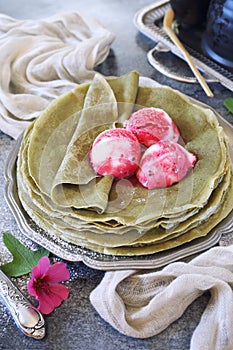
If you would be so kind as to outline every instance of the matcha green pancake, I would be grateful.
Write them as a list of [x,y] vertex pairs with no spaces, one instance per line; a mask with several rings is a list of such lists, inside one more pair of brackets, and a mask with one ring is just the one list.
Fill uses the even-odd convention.
[[[97,73],[92,83],[79,85],[76,89],[62,96],[52,103],[30,126],[24,134],[17,160],[17,187],[20,200],[25,210],[38,226],[52,235],[79,246],[101,253],[120,256],[131,256],[151,254],[180,246],[197,238],[205,236],[232,211],[233,203],[232,165],[227,138],[215,115],[210,109],[201,107],[191,102],[182,94],[168,87],[149,87],[139,86],[139,74],[134,71],[121,77],[105,78]],[[179,142],[184,149],[197,157],[195,164],[181,180],[169,186],[148,189],[139,182],[135,173],[120,179],[110,174],[100,175],[94,169],[90,160],[90,152],[97,136],[106,131],[117,128],[124,128],[124,124],[136,110],[152,107],[159,108],[168,114],[180,132]],[[141,153],[147,152],[142,144]]]

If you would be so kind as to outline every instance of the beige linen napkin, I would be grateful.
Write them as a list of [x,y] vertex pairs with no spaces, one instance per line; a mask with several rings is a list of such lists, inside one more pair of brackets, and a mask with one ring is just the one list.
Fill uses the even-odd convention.
[[91,303],[103,319],[109,323],[120,332],[126,335],[137,338],[146,338],[160,333],[174,321],[178,319],[192,302],[206,291],[210,291],[211,297],[191,340],[191,350],[209,349],[214,350],[233,350],[233,246],[228,247],[215,247],[193,259],[188,263],[180,262],[172,263],[159,271],[140,271],[128,270],[107,272],[101,282],[90,296]]
[[110,46],[115,36],[93,18],[76,13],[66,13],[39,20],[18,20],[0,13],[0,65],[1,69],[0,80],[0,130],[14,138],[18,137],[25,128],[30,124],[31,120],[39,115],[41,111],[45,109],[50,101],[62,94],[73,89],[77,84],[90,81],[95,74],[92,68],[104,61],[109,52]]

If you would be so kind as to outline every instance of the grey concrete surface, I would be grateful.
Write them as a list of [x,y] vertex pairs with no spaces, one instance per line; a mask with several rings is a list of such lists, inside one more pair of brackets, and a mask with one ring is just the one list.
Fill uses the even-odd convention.
[[[46,323],[46,337],[40,341],[33,340],[22,335],[17,329],[5,306],[0,301],[0,350],[18,349],[23,350],[92,350],[96,349],[115,350],[139,349],[144,350],[189,350],[191,336],[200,319],[203,311],[209,299],[209,295],[205,294],[193,303],[186,311],[182,317],[161,333],[148,339],[134,339],[123,335],[114,330],[110,325],[106,324],[94,310],[89,301],[89,294],[102,279],[104,272],[91,269],[80,263],[69,263],[73,278],[69,283],[70,293],[70,298],[51,314],[45,317]],[[223,100],[227,97],[233,97],[233,93],[218,84],[210,84],[215,96],[216,97],[209,99],[198,84],[191,85],[177,82],[166,77],[153,69],[147,61],[146,52],[156,44],[137,31],[133,23],[134,14],[143,7],[152,2],[148,0],[140,0],[136,1],[130,0],[39,0],[35,1],[29,0],[0,0],[0,12],[18,19],[34,19],[43,18],[58,13],[70,11],[86,12],[92,15],[117,35],[112,47],[109,56],[103,64],[95,69],[106,75],[120,75],[132,70],[138,70],[140,74],[156,80],[160,83],[171,86],[212,106],[224,117],[233,123],[233,118],[223,105]],[[15,142],[8,136],[0,132],[0,232],[8,231],[19,235],[23,242],[27,242],[26,238],[19,232],[12,214],[8,208],[4,198],[4,171],[6,159]],[[18,279],[14,281],[26,292],[26,279]]]

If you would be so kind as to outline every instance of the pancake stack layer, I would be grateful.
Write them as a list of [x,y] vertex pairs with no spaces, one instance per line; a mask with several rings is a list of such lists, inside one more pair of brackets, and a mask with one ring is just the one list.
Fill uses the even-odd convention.
[[[123,77],[106,79],[97,73],[92,83],[79,85],[75,90],[62,96],[52,103],[31,125],[25,132],[19,152],[17,164],[17,182],[19,197],[25,210],[38,226],[52,235],[81,247],[105,254],[126,256],[151,254],[180,246],[197,238],[205,236],[231,212],[233,205],[232,199],[233,193],[232,168],[227,139],[216,117],[212,111],[192,103],[182,94],[167,87],[144,87],[138,85],[139,77],[138,72],[131,72]],[[131,113],[143,107],[156,107],[165,110],[171,117],[179,129],[186,149],[195,154],[198,160],[191,172],[178,183],[169,187],[149,190],[141,186],[134,176],[123,179],[117,179],[111,176],[98,176],[94,171],[89,160],[89,153],[94,140],[99,133],[109,128],[121,126],[124,121],[129,118]]]

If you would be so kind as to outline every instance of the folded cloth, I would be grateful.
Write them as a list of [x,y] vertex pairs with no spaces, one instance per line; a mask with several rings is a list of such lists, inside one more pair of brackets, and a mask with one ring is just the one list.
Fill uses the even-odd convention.
[[92,68],[104,61],[109,52],[109,48],[115,36],[91,17],[77,13],[66,13],[39,20],[17,20],[0,13],[0,64],[1,68],[0,83],[0,130],[16,139],[30,123],[35,118],[46,108],[49,102],[64,93],[74,88],[77,84],[90,81],[95,73]]
[[120,332],[126,335],[137,338],[147,338],[159,333],[180,317],[188,306],[197,298],[208,290],[211,295],[209,302],[191,339],[191,350],[209,349],[214,350],[233,350],[233,344],[233,269],[233,246],[226,247],[215,247],[193,259],[189,263],[181,262],[172,263],[159,271],[145,271],[125,270],[106,272],[102,281],[90,295],[91,303],[103,319],[109,323]]

